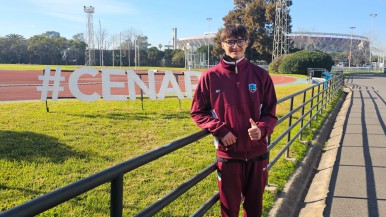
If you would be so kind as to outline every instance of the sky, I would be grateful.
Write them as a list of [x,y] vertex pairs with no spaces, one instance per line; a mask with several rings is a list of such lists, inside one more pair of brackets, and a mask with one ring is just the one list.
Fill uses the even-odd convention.
[[[147,36],[149,43],[153,46],[172,44],[172,29],[177,27],[177,38],[185,38],[201,36],[208,32],[215,32],[224,25],[222,19],[234,6],[234,1],[229,0],[105,0],[14,0],[10,1],[3,1],[0,8],[0,37],[9,34],[18,34],[28,38],[49,31],[59,32],[61,36],[70,39],[77,33],[87,33],[87,15],[84,11],[84,6],[92,6],[96,9],[93,15],[94,34],[98,34],[101,28],[111,36],[118,36],[128,31]],[[292,32],[305,31],[361,35],[371,38],[377,48],[386,51],[386,0],[293,0],[293,4],[290,8],[290,14],[292,18]],[[374,18],[370,14],[378,14]],[[209,22],[208,18],[212,18]]]

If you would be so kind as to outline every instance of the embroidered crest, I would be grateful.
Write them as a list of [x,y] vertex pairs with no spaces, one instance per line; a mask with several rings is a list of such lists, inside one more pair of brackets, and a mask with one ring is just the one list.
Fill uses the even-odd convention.
[[255,84],[249,84],[249,90],[251,93],[255,93],[257,89],[257,85]]

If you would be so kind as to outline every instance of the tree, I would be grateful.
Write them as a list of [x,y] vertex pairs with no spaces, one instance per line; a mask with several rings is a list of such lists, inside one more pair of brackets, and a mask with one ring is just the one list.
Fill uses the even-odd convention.
[[[248,46],[245,54],[248,59],[255,60],[264,60],[270,63],[271,59],[273,46],[273,40],[276,2],[278,0],[234,0],[235,7],[223,18],[225,25],[236,23],[238,23],[246,26],[250,36]],[[212,54],[218,57],[222,55],[223,51],[221,47],[219,30],[214,39],[216,46]],[[291,22],[291,18],[289,17],[289,23]],[[291,0],[289,4],[293,4]]]
[[161,65],[164,66],[170,66],[172,65],[173,51],[172,49],[165,49],[164,52],[162,63]]
[[77,39],[72,39],[68,41],[68,47],[66,51],[65,60],[66,64],[72,64],[79,65],[84,63],[85,61],[85,52],[87,45],[84,41]]
[[21,59],[24,55],[25,58],[27,55],[27,43],[26,39],[22,36],[17,34],[7,34],[4,40],[4,48],[2,49],[4,58],[8,63],[21,63]]
[[328,71],[331,71],[331,67],[335,64],[332,58],[329,54],[318,51],[312,51],[302,50],[304,51],[299,51],[295,53],[290,54],[283,60],[278,68],[278,72],[282,74],[284,73],[295,74],[300,74],[307,75],[308,68],[324,68]]
[[52,64],[61,64],[65,61],[66,57],[66,51],[68,47],[68,41],[66,38],[62,37],[57,37],[59,38],[50,38],[50,39],[52,46],[50,50],[51,65]]
[[157,49],[159,48],[156,47],[152,47],[148,49],[148,54],[147,56],[149,61],[149,65],[154,66],[159,66],[161,61],[163,57],[163,52]]
[[103,29],[99,29],[99,31],[96,35],[95,38],[96,40],[97,50],[99,50],[99,64],[100,66],[104,66],[104,57],[105,59],[104,51],[106,48],[106,40],[108,35],[107,30]]
[[0,37],[0,63],[21,63],[44,64],[61,64],[70,62],[70,64],[80,64],[79,59],[84,61],[85,43],[83,40],[83,34],[80,33],[74,36],[75,40],[68,40],[64,37],[60,37],[60,33],[53,31],[46,31],[48,32],[25,39],[22,35],[14,34],[9,34],[4,37]]
[[136,51],[135,54],[135,58],[134,62],[136,63],[136,66],[145,65],[148,63],[147,52],[148,47],[152,44],[149,44],[148,41],[148,37],[146,36],[140,35],[136,35],[134,39],[134,46]]
[[329,54],[332,58],[335,64],[338,64],[340,62],[346,62],[347,60],[347,58],[349,54],[350,53],[346,52],[340,51],[342,52],[329,52]]
[[145,50],[149,49],[147,48],[151,46],[152,45],[148,43],[148,38],[147,36],[139,35],[138,35],[136,39],[137,41],[138,39],[139,43],[140,49]]
[[[214,47],[213,45],[209,45],[209,62],[210,64],[214,64],[218,62],[220,58],[217,58],[217,57],[213,55],[213,51]],[[207,54],[208,56],[208,45],[204,45],[200,47],[197,50],[198,53],[204,54],[204,56],[206,56],[205,62],[206,61],[208,60]]]
[[66,38],[62,37],[51,37],[53,35],[49,33],[50,37],[46,35],[47,34],[43,34],[41,35],[36,35],[30,38],[28,42],[28,50],[31,54],[39,57],[39,64],[61,64],[64,59],[65,59],[64,56],[68,47],[68,42]]
[[50,38],[59,38],[61,37],[59,32],[53,31],[46,31],[46,32],[42,34],[44,36]]
[[173,53],[172,62],[174,66],[183,67],[185,62],[185,55],[184,51],[180,49],[175,49],[177,50],[173,50]]
[[134,44],[133,40],[137,34],[137,32],[135,29],[131,28],[127,30],[123,33],[124,42],[123,40],[122,45],[122,46],[124,49],[124,51],[127,47],[127,56],[128,66],[131,66],[134,61]]
[[73,40],[77,41],[81,41],[86,42],[84,33],[78,33],[73,36],[72,37]]
[[0,63],[6,63],[5,56],[6,58],[7,52],[5,52],[6,44],[6,39],[4,37],[0,37]]
[[39,64],[42,64],[43,58],[44,57],[48,54],[48,47],[50,46],[48,42],[48,38],[42,35],[35,35],[28,40],[28,50],[30,54],[30,58],[33,59],[35,55],[39,57]]

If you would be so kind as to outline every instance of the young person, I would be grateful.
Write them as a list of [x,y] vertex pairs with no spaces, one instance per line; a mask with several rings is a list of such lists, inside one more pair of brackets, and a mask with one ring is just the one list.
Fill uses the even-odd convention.
[[271,134],[277,122],[276,111],[277,101],[273,83],[267,71],[248,61],[244,56],[245,50],[249,43],[247,30],[244,26],[237,24],[225,26],[220,35],[222,48],[226,53],[217,65],[205,71],[200,78],[193,100],[191,108],[191,117],[199,127],[209,130],[215,137],[215,142],[218,173],[218,185],[220,194],[221,216],[238,217],[241,202],[243,204],[244,216],[253,217],[262,216],[262,200],[267,178],[267,169],[268,157],[267,148],[268,142],[267,137]]

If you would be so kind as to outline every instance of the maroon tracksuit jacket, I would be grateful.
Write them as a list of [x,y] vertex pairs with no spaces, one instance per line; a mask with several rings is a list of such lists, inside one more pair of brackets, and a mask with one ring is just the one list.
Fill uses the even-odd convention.
[[[193,100],[191,110],[191,116],[198,126],[204,129],[208,129],[215,137],[220,138],[224,136],[230,131],[237,137],[236,143],[227,147],[220,143],[220,139],[215,139],[216,150],[216,154],[219,159],[226,159],[233,162],[238,162],[242,164],[218,162],[219,174],[219,182],[220,198],[223,216],[237,216],[242,196],[244,197],[244,209],[247,216],[254,216],[261,215],[262,197],[265,184],[267,160],[259,161],[253,160],[267,153],[267,136],[271,135],[277,122],[276,111],[277,100],[272,80],[268,73],[263,69],[243,58],[236,62],[228,62],[222,59],[219,64],[205,71],[200,78]],[[257,141],[252,141],[247,133],[250,126],[249,117],[256,121],[262,132],[262,138]]]

